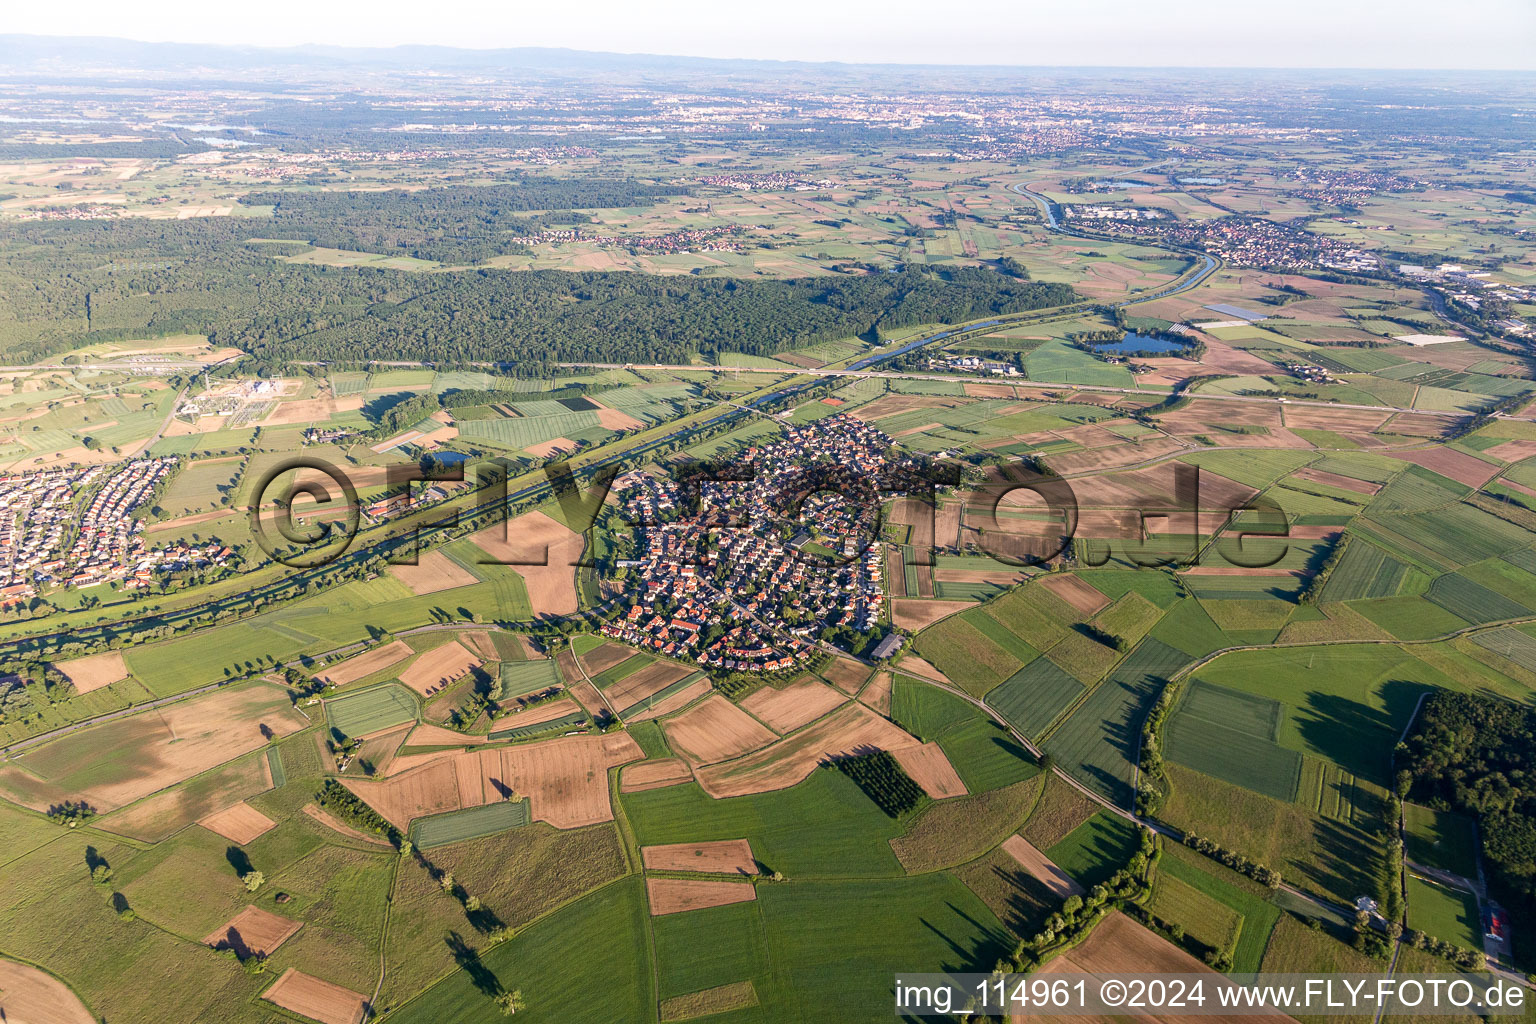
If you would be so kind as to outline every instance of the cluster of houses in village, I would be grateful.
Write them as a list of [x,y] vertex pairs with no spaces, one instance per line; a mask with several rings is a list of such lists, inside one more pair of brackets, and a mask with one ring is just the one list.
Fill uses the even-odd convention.
[[626,613],[604,627],[606,635],[634,645],[727,671],[772,672],[790,669],[812,657],[818,637],[830,626],[866,632],[878,624],[883,600],[881,548],[870,535],[878,518],[878,481],[889,481],[912,460],[891,447],[891,437],[855,418],[837,415],[801,425],[786,424],[784,439],[745,450],[723,478],[680,483],[641,472],[629,473],[614,484],[626,516],[636,526],[637,556],[619,564],[639,577],[630,587],[636,600]]
[[180,542],[153,549],[142,538],[143,523],[133,514],[152,500],[160,483],[175,469],[175,458],[137,459],[115,468],[61,469],[0,477],[0,603],[9,604],[36,596],[40,587],[56,584],[83,588],[118,580],[128,587],[147,585],[158,573],[224,563],[234,552],[217,541],[195,546]]
[[674,254],[698,251],[742,251],[742,244],[734,238],[746,229],[739,225],[721,225],[705,228],[682,229],[662,234],[645,236],[628,236],[591,233],[578,228],[558,229],[546,229],[536,234],[516,237],[511,240],[516,243],[529,246],[575,243],[592,243],[601,246],[617,246],[649,254]]

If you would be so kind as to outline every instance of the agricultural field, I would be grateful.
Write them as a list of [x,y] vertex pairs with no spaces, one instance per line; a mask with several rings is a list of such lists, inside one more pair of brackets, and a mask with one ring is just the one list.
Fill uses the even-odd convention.
[[[167,50],[33,38],[0,58],[0,512],[0,1020],[85,1024],[540,1021],[759,1024],[887,1019],[896,972],[985,972],[1017,956],[1044,970],[1449,971],[1433,943],[1382,949],[1350,928],[1362,895],[1407,930],[1481,949],[1485,894],[1515,922],[1507,972],[1536,969],[1526,837],[1536,660],[1536,207],[1527,79],[1384,72],[1235,74],[1022,75],[1005,68],[765,67],[558,53],[510,66],[406,46],[370,56],[364,82],[342,72],[347,53]],[[1053,953],[1054,913],[1130,866],[1150,888]]]

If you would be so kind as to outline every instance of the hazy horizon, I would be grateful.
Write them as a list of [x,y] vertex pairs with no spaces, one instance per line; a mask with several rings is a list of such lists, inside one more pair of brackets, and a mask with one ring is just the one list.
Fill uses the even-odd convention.
[[1417,0],[1388,5],[1356,0],[1297,0],[1280,11],[1196,0],[1174,11],[1128,0],[1086,0],[1070,10],[1037,4],[986,2],[956,12],[902,0],[880,5],[864,2],[831,7],[804,0],[785,0],[771,11],[729,12],[691,0],[637,6],[604,0],[582,5],[579,19],[557,9],[508,10],[484,0],[448,0],[425,22],[416,8],[396,1],[371,5],[363,19],[351,5],[318,5],[279,0],[267,6],[260,21],[178,0],[133,7],[88,0],[66,8],[34,6],[13,12],[6,27],[10,34],[264,48],[441,46],[469,50],[535,47],[634,55],[895,65],[1437,71],[1536,71],[1536,5],[1519,0],[1468,0],[1449,18],[1443,5]]

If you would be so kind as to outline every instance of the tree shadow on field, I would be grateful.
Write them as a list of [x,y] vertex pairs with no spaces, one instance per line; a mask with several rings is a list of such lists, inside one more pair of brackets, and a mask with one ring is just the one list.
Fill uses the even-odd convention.
[[1363,894],[1378,899],[1377,884],[1382,875],[1383,850],[1367,833],[1337,821],[1318,819],[1313,822],[1313,847],[1316,851],[1313,864],[1290,864],[1316,886],[1350,901]]
[[236,846],[231,846],[226,849],[226,859],[233,869],[238,877],[243,877],[252,872],[253,867],[245,851]]
[[502,985],[493,973],[481,962],[478,952],[467,945],[457,932],[450,932],[445,941],[457,965],[466,972],[477,989],[484,994],[493,998],[501,993]]
[[[1306,695],[1305,701],[1296,717],[1296,727],[1301,738],[1323,756],[1355,775],[1380,782],[1385,781],[1390,765],[1390,753],[1397,738],[1389,715],[1360,702],[1336,695],[1312,692]],[[1402,686],[1412,689],[1416,698],[1417,688],[1411,683],[1390,682],[1383,685],[1390,702]]]

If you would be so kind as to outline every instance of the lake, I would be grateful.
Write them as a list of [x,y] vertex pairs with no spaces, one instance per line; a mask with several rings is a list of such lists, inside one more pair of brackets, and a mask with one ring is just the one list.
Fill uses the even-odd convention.
[[1161,337],[1143,335],[1128,331],[1120,341],[1111,343],[1094,343],[1093,348],[1098,352],[1122,354],[1135,352],[1178,353],[1186,348],[1188,344]]

